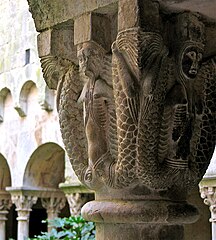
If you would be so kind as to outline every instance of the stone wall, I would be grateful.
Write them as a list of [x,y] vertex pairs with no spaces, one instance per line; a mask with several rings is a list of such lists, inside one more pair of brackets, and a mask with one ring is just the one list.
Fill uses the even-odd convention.
[[6,159],[11,172],[12,186],[22,186],[26,166],[33,152],[41,145],[50,142],[58,143],[63,148],[59,127],[57,113],[55,105],[55,92],[47,88],[44,82],[37,53],[37,46],[36,39],[37,35],[31,15],[28,10],[28,6],[26,0],[18,1],[5,1],[0,4],[1,12],[1,22],[0,31],[1,35],[0,46],[1,56],[3,56],[0,61],[0,112],[1,118],[0,129],[1,133],[0,152]]

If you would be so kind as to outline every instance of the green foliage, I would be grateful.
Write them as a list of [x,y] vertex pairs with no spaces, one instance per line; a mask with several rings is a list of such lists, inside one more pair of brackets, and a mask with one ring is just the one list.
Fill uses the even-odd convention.
[[36,238],[31,239],[33,240],[37,240],[41,239],[46,240],[56,240],[60,239],[69,240],[71,239],[76,240],[95,240],[95,226],[93,222],[89,222],[84,219],[80,216],[71,216],[68,218],[56,218],[50,221],[48,221],[49,226],[53,227],[50,233],[46,232],[43,232],[41,236],[36,236]]

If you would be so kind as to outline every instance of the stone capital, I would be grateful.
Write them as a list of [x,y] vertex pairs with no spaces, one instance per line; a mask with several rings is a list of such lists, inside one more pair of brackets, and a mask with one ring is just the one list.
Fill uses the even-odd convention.
[[80,215],[82,206],[88,201],[88,195],[86,194],[74,193],[70,193],[65,195],[69,204],[70,210],[71,215],[76,216]]
[[8,210],[9,210],[12,204],[12,203],[11,199],[9,194],[9,196],[7,195],[3,196],[0,196],[0,221],[6,221],[7,219]]
[[29,219],[30,213],[32,210],[32,205],[36,203],[38,198],[35,196],[16,195],[15,195],[12,195],[12,204],[13,202],[16,206],[16,210],[18,215],[17,220],[20,221],[28,221]]
[[212,206],[216,204],[216,186],[201,186],[200,189],[201,198],[205,199],[204,200],[204,203],[209,206]]
[[209,209],[211,213],[211,217],[209,221],[212,222],[216,223],[216,186],[200,186],[200,190],[201,198],[205,199],[204,200],[204,204],[208,205],[209,207]]
[[31,207],[37,202],[37,198],[36,196],[32,196],[18,195],[12,195],[12,201],[16,206],[17,211],[31,211]]
[[47,210],[47,213],[59,213],[61,209],[63,209],[65,205],[66,199],[63,197],[52,197],[48,198],[41,198],[41,202],[43,207]]
[[4,199],[0,198],[0,213],[5,211],[9,210],[12,204],[12,203],[11,199],[8,198]]
[[[215,76],[215,52],[216,21],[210,23],[209,16],[195,10],[194,3],[188,12],[185,0],[179,1],[178,9],[173,8],[173,1],[139,0],[117,0],[111,9],[107,1],[98,1],[96,11],[87,8],[81,14],[80,5],[68,4],[69,8],[80,14],[70,15],[70,23],[72,27],[66,34],[73,43],[71,47],[58,39],[69,19],[62,17],[57,24],[53,23],[47,28],[40,28],[39,51],[45,80],[50,88],[57,88],[57,105],[63,141],[74,170],[82,184],[96,192],[96,200],[88,203],[82,209],[82,214],[86,219],[95,221],[98,225],[98,239],[122,239],[116,233],[122,233],[120,225],[124,228],[126,223],[132,229],[135,224],[137,228],[131,236],[125,231],[124,239],[132,239],[132,235],[139,239],[148,234],[156,235],[145,239],[183,239],[183,226],[179,229],[179,233],[173,233],[170,226],[183,225],[197,220],[198,211],[186,202],[188,191],[200,182],[210,162],[216,141],[215,120]],[[47,24],[47,13],[52,20],[58,17],[51,10],[54,6],[43,3],[34,4],[37,0],[28,0],[37,25],[39,11],[43,5],[48,11],[41,16]],[[59,199],[50,198],[43,200],[43,204],[50,213],[59,211]],[[212,207],[211,212],[215,212],[214,192],[206,194],[206,203]],[[71,205],[79,203],[79,195],[66,195]],[[164,237],[161,230],[154,234],[151,227],[158,228],[159,225],[168,234]],[[72,48],[78,56],[68,56]],[[117,223],[115,235],[112,227]]]

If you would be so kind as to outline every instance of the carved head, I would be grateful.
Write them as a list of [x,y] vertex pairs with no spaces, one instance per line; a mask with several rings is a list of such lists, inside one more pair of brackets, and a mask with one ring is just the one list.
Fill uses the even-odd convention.
[[191,46],[189,45],[183,50],[181,62],[182,70],[183,74],[188,78],[195,78],[197,74],[202,60],[203,54],[203,49],[198,46],[199,45],[194,44],[194,47],[193,45]]
[[190,12],[186,12],[184,13],[179,15],[178,20],[178,24],[179,24],[177,28],[179,40],[179,45],[178,43],[179,49],[178,58],[179,58],[178,62],[179,66],[181,66],[180,74],[185,78],[187,78],[191,79],[195,78],[198,72],[202,59],[204,51],[205,37],[205,27],[203,23],[200,19],[200,18],[199,14],[195,14]]
[[105,54],[105,50],[96,43],[94,42],[85,42],[87,43],[80,44],[77,49],[77,55],[79,63],[80,71],[81,73],[90,78],[92,78],[97,79],[101,73],[101,71],[103,67],[103,59]]

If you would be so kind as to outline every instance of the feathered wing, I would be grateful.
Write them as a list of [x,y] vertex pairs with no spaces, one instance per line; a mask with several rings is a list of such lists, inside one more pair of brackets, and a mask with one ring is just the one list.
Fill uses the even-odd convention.
[[87,167],[87,143],[86,139],[84,126],[83,121],[83,109],[82,104],[78,104],[77,101],[82,90],[83,86],[79,76],[78,67],[73,63],[71,61],[52,56],[49,56],[41,59],[44,77],[49,87],[57,88],[57,110],[58,108],[60,126],[63,140],[66,150],[72,164],[74,170],[79,179],[83,182],[84,173]]

